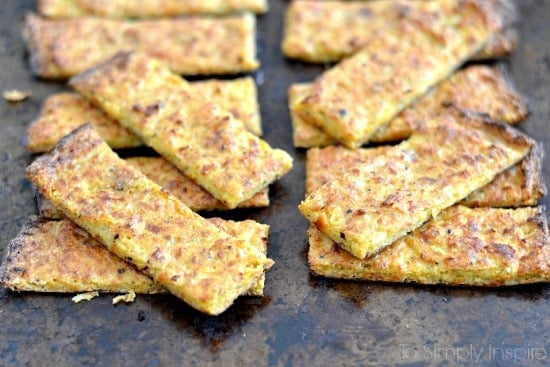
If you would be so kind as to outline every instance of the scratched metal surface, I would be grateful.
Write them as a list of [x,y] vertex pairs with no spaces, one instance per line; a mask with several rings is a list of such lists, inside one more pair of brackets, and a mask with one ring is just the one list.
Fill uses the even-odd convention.
[[[450,365],[460,362],[470,365],[477,361],[482,365],[546,365],[550,359],[550,285],[538,285],[496,290],[365,283],[319,279],[309,275],[306,259],[306,223],[296,208],[303,195],[305,153],[292,147],[290,125],[286,104],[286,89],[292,82],[312,80],[323,68],[285,60],[279,49],[283,23],[282,18],[287,1],[270,1],[271,11],[259,19],[258,30],[259,55],[263,66],[256,76],[260,89],[260,100],[266,139],[273,145],[289,151],[295,158],[295,169],[272,187],[272,206],[267,209],[235,212],[230,218],[253,218],[271,225],[269,253],[277,265],[267,274],[266,297],[242,299],[220,317],[207,317],[196,312],[171,296],[139,296],[133,304],[113,306],[108,295],[75,306],[68,295],[17,294],[0,289],[0,365],[16,366],[53,365],[59,366],[94,365],[169,366],[190,365],[272,365],[276,366],[349,365]],[[30,74],[25,50],[18,33],[23,14],[35,6],[31,0],[3,0],[0,4],[0,89],[32,89],[33,96],[23,103],[12,105],[0,100],[0,257],[27,217],[34,212],[33,189],[24,176],[24,167],[33,159],[20,144],[27,125],[35,117],[44,98],[54,92],[65,89],[64,85],[36,80]],[[521,128],[541,142],[548,157],[550,148],[548,121],[550,114],[550,1],[520,0],[522,41],[518,51],[504,62],[517,86],[530,99],[531,117]],[[550,161],[547,157],[544,162],[545,181],[550,182]]]

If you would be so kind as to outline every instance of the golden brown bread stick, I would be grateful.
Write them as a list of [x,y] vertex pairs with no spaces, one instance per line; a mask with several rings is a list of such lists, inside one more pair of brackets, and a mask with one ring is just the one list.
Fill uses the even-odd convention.
[[135,134],[194,181],[231,209],[248,199],[288,172],[292,165],[292,158],[284,151],[270,147],[268,143],[246,130],[241,121],[194,93],[188,82],[173,73],[161,62],[141,54],[131,53],[118,55],[106,63],[70,80],[70,85]]
[[196,17],[150,20],[120,20],[89,17],[71,19],[53,20],[43,18],[34,14],[29,14],[24,20],[23,35],[30,53],[30,64],[34,74],[44,79],[67,79],[107,60],[119,52],[139,51],[162,60],[175,72],[184,75],[236,74],[256,70],[260,65],[256,57],[255,36],[255,18],[250,12],[224,17]]
[[27,168],[27,176],[40,190],[43,195],[61,210],[70,219],[85,229],[116,255],[133,264],[175,295],[202,312],[215,315],[227,309],[239,295],[246,293],[273,263],[260,251],[246,242],[230,236],[192,211],[173,196],[164,191],[135,168],[118,157],[89,125],[85,125],[66,137],[49,153],[39,157]]
[[529,151],[534,143],[524,135],[508,126],[459,114],[451,114],[432,119],[422,128],[418,130],[407,140],[386,150],[367,163],[355,166],[349,173],[329,182],[309,194],[299,207],[302,214],[322,232],[356,257],[361,258],[374,254],[436,215],[444,209],[453,205],[474,191],[488,184],[499,173],[520,161]]

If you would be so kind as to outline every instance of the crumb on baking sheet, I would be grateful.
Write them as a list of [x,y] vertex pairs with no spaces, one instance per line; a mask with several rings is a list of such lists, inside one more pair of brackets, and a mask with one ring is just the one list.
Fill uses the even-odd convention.
[[3,98],[9,102],[20,102],[28,98],[32,95],[31,91],[27,90],[24,91],[15,89],[11,89],[9,90],[5,90],[3,93]]
[[72,301],[75,303],[78,303],[82,301],[89,301],[94,298],[99,296],[99,292],[97,291],[92,291],[94,292],[89,292],[77,294],[76,296],[72,297]]
[[131,291],[127,293],[122,295],[115,296],[112,301],[112,304],[115,305],[121,302],[129,303],[134,302],[136,297],[136,293],[133,291]]

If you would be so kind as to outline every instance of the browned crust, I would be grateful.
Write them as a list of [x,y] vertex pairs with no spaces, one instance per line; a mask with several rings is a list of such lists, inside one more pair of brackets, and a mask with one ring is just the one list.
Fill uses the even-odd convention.
[[255,18],[249,12],[220,18],[212,17],[191,17],[168,19],[127,21],[92,17],[61,20],[49,20],[31,13],[25,17],[22,34],[30,53],[31,68],[35,75],[48,79],[67,79],[107,60],[119,52],[138,51],[162,60],[175,72],[184,75],[234,74],[256,70],[260,65],[256,57],[255,36]]
[[524,159],[518,164],[508,169],[500,174],[488,185],[474,192],[464,199],[460,204],[471,207],[500,207],[505,208],[509,207],[534,206],[538,204],[541,198],[546,195],[547,190],[542,173],[542,165],[543,151],[539,144],[535,144]]
[[539,207],[534,208],[506,209],[482,208],[469,209],[458,206],[447,209],[437,218],[399,240],[377,255],[368,259],[362,260],[353,257],[340,249],[313,227],[309,230],[310,244],[308,259],[312,273],[326,277],[346,279],[393,282],[413,282],[423,284],[440,284],[464,286],[479,286],[494,287],[550,281],[550,239],[547,220],[543,208]]
[[146,294],[166,292],[164,288],[156,284],[133,266],[113,255],[101,244],[89,236],[86,232],[67,220],[57,221],[52,221],[33,216],[24,225],[19,233],[9,244],[4,260],[0,266],[0,284],[14,291],[67,292],[86,292],[91,291],[118,292],[122,293],[132,291],[139,294]]
[[536,145],[535,141],[524,133],[508,124],[503,123],[499,121],[495,121],[482,116],[478,116],[460,111],[453,111],[452,107],[448,112],[454,114],[456,119],[468,126],[474,131],[477,131],[492,141],[497,142],[503,142],[517,149],[525,150],[524,156]]
[[[158,285],[133,266],[117,257],[75,224],[67,220],[53,221],[40,217],[32,216],[24,225],[20,232],[8,245],[8,250],[0,267],[0,285],[15,291],[24,291],[78,293],[94,291],[123,293],[132,291],[139,294],[167,293],[166,289]],[[228,221],[218,218],[207,219],[222,230],[233,236],[243,239],[258,247],[264,254],[267,250],[267,239],[269,226],[249,220],[240,222]],[[247,294],[261,296],[263,292],[265,276],[260,278],[255,286]]]
[[112,252],[132,263],[172,293],[200,311],[210,314],[220,314],[240,295],[246,293],[273,263],[258,250],[245,241],[230,236],[193,212],[173,196],[164,191],[128,163],[120,159],[95,132],[90,125],[84,125],[61,140],[51,152],[37,158],[26,170],[28,178],[35,183],[45,197],[62,210],[64,214],[99,240]]

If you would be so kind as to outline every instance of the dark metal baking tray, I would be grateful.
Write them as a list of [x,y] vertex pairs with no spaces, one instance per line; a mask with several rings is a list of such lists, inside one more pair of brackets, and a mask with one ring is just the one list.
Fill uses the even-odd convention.
[[[488,365],[547,365],[550,358],[550,285],[537,285],[495,289],[432,287],[329,280],[310,276],[307,264],[307,224],[296,208],[303,196],[305,151],[293,149],[286,97],[287,87],[294,82],[311,80],[325,68],[285,60],[280,49],[286,1],[272,0],[269,13],[258,18],[258,45],[262,68],[254,75],[258,81],[265,138],[273,145],[288,150],[295,158],[295,169],[272,187],[272,205],[268,209],[239,211],[225,216],[233,218],[252,218],[271,225],[269,254],[277,263],[267,276],[266,296],[262,298],[243,298],[219,317],[203,316],[172,296],[139,296],[133,304],[113,306],[109,294],[75,306],[70,295],[19,294],[0,289],[0,365],[17,366],[126,365],[130,366],[255,365],[308,366],[321,365],[452,365],[457,363]],[[20,37],[20,27],[24,13],[36,7],[32,0],[1,0],[0,5],[0,89],[27,89],[33,92],[31,99],[18,104],[0,103],[0,256],[4,255],[9,240],[15,236],[28,216],[34,212],[33,187],[25,178],[24,169],[32,159],[21,144],[26,127],[37,114],[42,102],[50,94],[67,88],[61,83],[49,83],[33,78],[28,67],[28,56]],[[542,143],[547,157],[544,161],[545,182],[550,184],[550,128],[550,1],[516,0],[521,13],[519,51],[502,62],[519,90],[529,97],[531,115],[521,129]]]

